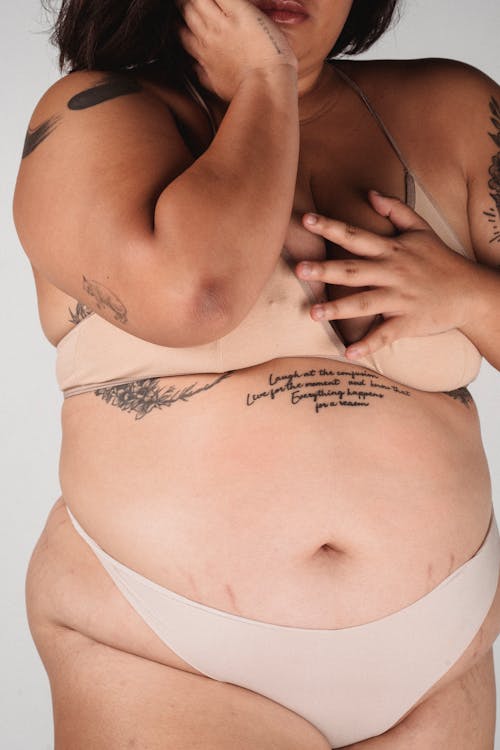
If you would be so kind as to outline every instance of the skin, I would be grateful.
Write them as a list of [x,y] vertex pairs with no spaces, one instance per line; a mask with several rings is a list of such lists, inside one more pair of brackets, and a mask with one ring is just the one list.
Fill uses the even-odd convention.
[[311,315],[314,320],[346,319],[362,315],[385,315],[386,320],[357,342],[347,348],[346,355],[354,359],[376,351],[400,338],[433,335],[453,328],[462,329],[473,321],[475,304],[483,292],[483,277],[485,273],[498,282],[498,274],[494,271],[489,272],[447,247],[423,218],[398,200],[371,191],[369,197],[375,211],[390,219],[399,235],[389,238],[346,225],[333,219],[308,213],[303,216],[303,224],[310,231],[338,244],[356,256],[356,260],[337,260],[320,263],[301,262],[295,267],[298,278],[320,280],[328,283],[368,287],[370,291],[347,296],[337,301],[311,307]]
[[[447,247],[420,216],[398,200],[371,190],[368,197],[374,212],[391,220],[398,239],[385,237],[345,225],[333,217],[307,213],[302,216],[303,227],[347,250],[348,260],[330,260],[315,263],[305,262],[297,264],[296,273],[303,280],[357,287],[348,297],[311,307],[312,320],[350,320],[382,317],[382,323],[365,326],[370,331],[347,347],[346,356],[353,359],[372,353],[404,336],[424,336],[456,328],[466,334],[494,367],[500,370],[500,345],[493,329],[486,338],[484,331],[485,314],[491,321],[500,292],[500,275],[496,270],[470,261]],[[298,73],[299,123],[322,105],[315,96],[326,72],[323,61],[333,46],[349,14],[353,2],[321,2],[308,10],[311,14],[307,22],[296,26],[277,24],[297,58]],[[492,236],[488,242],[499,245],[500,181],[500,155],[495,153],[491,161],[488,186],[494,206],[483,212],[483,217],[491,226]],[[500,146],[500,108],[497,97],[492,95],[489,106],[493,131],[488,134],[496,146]],[[327,95],[331,100],[336,97],[341,82],[333,77],[329,82]],[[215,98],[220,117],[225,110],[225,103]],[[205,76],[204,85],[210,89]]]
[[[273,49],[287,62],[295,62],[298,74],[297,85],[300,107],[300,98],[314,89],[322,73],[324,60],[332,48],[344,26],[352,6],[352,0],[343,0],[333,3],[322,1],[312,6],[306,5],[309,16],[306,23],[297,26],[275,23],[263,14],[258,14],[258,23],[263,35],[270,41]],[[185,48],[197,61],[195,69],[202,84],[221,98],[230,99],[229,92],[234,93],[233,71],[225,71],[219,76],[211,71],[215,64],[207,49],[206,32],[207,26],[211,21],[221,23],[220,15],[211,2],[198,6],[198,0],[183,0],[177,4],[183,15],[187,28],[180,31],[180,37]],[[244,70],[241,50],[235,45],[231,62],[232,66],[238,65]],[[264,66],[277,63],[266,53],[258,55],[259,65]],[[232,35],[225,39],[224,47],[231,49]],[[223,8],[223,12],[232,12],[231,3],[228,9]],[[255,65],[255,53],[250,58]],[[199,16],[205,14],[202,21]]]
[[[496,245],[500,244],[500,153],[495,153],[492,158],[489,173],[490,178],[488,182],[488,186],[493,203],[492,207],[483,213],[491,226],[492,234],[490,242]],[[500,149],[500,100],[492,95],[489,106],[491,116],[490,118],[492,129],[489,135],[495,146]]]
[[[140,495],[139,523],[151,491],[161,500],[147,519],[160,528],[160,549],[156,560],[145,537],[134,562],[125,534],[106,538],[106,524],[101,524],[103,547],[134,569],[147,559],[152,567],[141,571],[175,591],[165,559],[168,520],[163,481],[174,496],[178,488],[171,468],[184,454],[187,484],[193,474],[191,459],[206,436],[199,422],[214,408],[217,428],[206,453],[216,452],[207,472],[197,465],[202,505],[191,508],[191,518],[222,494],[226,514],[234,512],[232,529],[240,530],[242,512],[251,514],[251,504],[263,502],[259,519],[270,518],[271,535],[252,538],[252,569],[257,568],[260,603],[266,579],[275,573],[266,557],[286,516],[286,541],[291,545],[293,530],[300,526],[300,538],[307,536],[306,513],[292,504],[276,509],[268,498],[251,497],[247,505],[235,502],[236,492],[253,491],[251,476],[241,478],[238,465],[223,483],[217,475],[217,450],[236,453],[249,426],[254,432],[249,442],[255,475],[264,467],[271,484],[296,467],[286,456],[292,448],[281,432],[292,409],[295,426],[320,403],[314,426],[334,415],[332,434],[342,438],[330,450],[327,429],[316,442],[303,431],[297,456],[308,492],[325,467],[337,464],[337,501],[347,498],[348,512],[337,515],[346,522],[354,501],[360,508],[355,534],[370,531],[368,520],[377,516],[352,488],[364,473],[351,460],[356,438],[351,424],[359,415],[369,414],[358,433],[363,448],[370,452],[403,412],[418,420],[433,414],[432,433],[441,429],[445,446],[449,434],[468,435],[474,443],[475,411],[464,388],[444,395],[410,392],[379,377],[335,363],[326,374],[301,369],[296,360],[256,368],[251,376],[227,373],[218,378],[171,378],[167,388],[156,379],[142,380],[139,400],[137,387],[108,389],[70,400],[65,406],[65,427],[74,463],[65,468],[69,475],[81,470],[88,519],[92,519],[92,496],[99,484],[88,477],[102,476],[111,482],[96,501],[103,513],[93,515],[96,530],[111,506],[105,504],[119,486],[120,502],[131,510],[126,522],[134,526],[134,496]],[[76,536],[60,502],[39,549],[30,580],[31,622],[37,645],[49,668],[55,695],[57,732],[60,747],[85,747],[164,746],[233,748],[236,740],[227,727],[230,716],[244,737],[243,747],[274,747],[283,750],[328,750],[323,738],[298,715],[238,687],[197,678],[133,614],[86,546]],[[470,285],[469,266],[441,242],[395,199],[370,197],[374,216],[387,216],[400,233],[397,240],[341,223],[333,216],[323,216],[309,232],[335,241],[354,257],[317,264],[318,274],[347,285],[354,274],[356,285],[375,286],[376,304],[369,312],[396,313],[403,330],[427,330],[460,322],[466,330],[479,324],[462,316],[464,308],[453,291],[454,284]],[[397,750],[401,747],[485,750],[491,745],[492,693],[491,644],[498,631],[498,612],[449,680],[394,730],[382,737],[355,744],[356,750]],[[301,120],[325,107],[325,100],[339,92],[336,77],[327,78],[321,57],[333,45],[330,22],[340,28],[351,4],[324,2],[316,5],[309,25],[283,29],[298,58],[299,110]],[[222,608],[243,606],[245,573],[230,579],[231,534],[225,541],[222,567],[214,554],[211,569],[202,563],[207,536],[199,537],[194,526],[188,527],[192,555],[176,590],[195,598],[197,585],[202,599]],[[288,624],[325,627],[325,619],[318,607],[316,624],[311,622],[311,607],[301,610],[304,589],[312,601],[321,599],[319,566],[306,582],[306,564],[296,566],[290,591],[283,585],[272,587],[276,622],[292,616],[309,620]],[[106,277],[96,283],[90,270],[86,282],[101,284],[88,299],[123,315],[121,304]],[[419,558],[429,557],[429,589],[457,563],[452,545],[438,562],[426,549]],[[331,583],[342,567],[334,549],[325,544],[316,560]],[[355,318],[359,311],[346,296],[329,309],[339,319]],[[432,473],[434,458],[423,443],[418,452],[406,451],[405,462],[420,462]],[[472,284],[481,312],[493,297],[494,284]],[[391,460],[398,440],[384,442],[378,460],[388,452],[392,478],[399,462]],[[479,523],[466,544],[456,544],[467,560],[480,536]],[[366,558],[379,579],[384,581],[380,555],[375,561],[367,547]],[[104,451],[99,426],[105,408],[110,410]],[[291,606],[295,583],[302,574],[299,607]],[[443,293],[433,275],[450,288],[446,305],[435,298]],[[271,438],[256,440],[266,413]],[[321,398],[298,398],[302,393],[319,391],[337,391]],[[402,312],[400,302],[410,287],[415,297]],[[87,310],[76,307],[73,313],[84,326]],[[393,566],[392,554],[385,552],[387,574]],[[98,451],[87,450],[92,441],[99,441]],[[187,587],[187,572],[194,578],[193,589]],[[490,233],[477,248],[489,246]],[[346,479],[344,465],[355,469]],[[309,496],[322,501],[321,490]],[[403,563],[407,549],[397,551]],[[283,504],[291,493],[280,492]],[[220,100],[219,117],[227,104]],[[358,609],[358,622],[367,621]],[[227,600],[219,593],[223,583]],[[434,314],[426,316],[429,302]]]

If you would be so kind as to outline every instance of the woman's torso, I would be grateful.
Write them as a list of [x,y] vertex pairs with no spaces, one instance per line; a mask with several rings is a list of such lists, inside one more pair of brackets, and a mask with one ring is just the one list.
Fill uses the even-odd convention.
[[[481,440],[477,411],[468,393],[428,393],[403,386],[357,365],[305,356],[274,360],[221,376],[213,373],[164,377],[147,384],[147,398],[160,398],[161,404],[141,417],[129,400],[145,398],[131,387],[110,398],[91,392],[65,399],[62,414],[63,438],[60,468],[62,495],[85,530],[112,556],[169,589],[202,603],[253,619],[299,627],[336,628],[367,622],[404,607],[430,590],[474,553],[485,535],[492,509],[489,476]],[[324,214],[375,231],[390,233],[390,225],[371,210],[365,198],[369,187],[404,198],[403,167],[382,132],[354,92],[345,87],[334,107],[301,127],[301,152],[294,208],[285,244],[295,259],[326,256],[325,244],[300,226],[301,213],[315,208]],[[435,155],[445,143],[417,137],[422,128],[415,125],[418,97],[376,95],[383,89],[373,81],[400,75],[397,63],[390,68],[352,62],[343,67],[375,96],[377,106],[412,166],[432,194],[466,249],[470,249],[465,207],[465,188],[451,158]],[[76,301],[37,277],[41,321],[48,339],[55,343],[75,325],[68,314],[78,317]],[[159,90],[203,150],[211,137],[205,115],[190,98]]]

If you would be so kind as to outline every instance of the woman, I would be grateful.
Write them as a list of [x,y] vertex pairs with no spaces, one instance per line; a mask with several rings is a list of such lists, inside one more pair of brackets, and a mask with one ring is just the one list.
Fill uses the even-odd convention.
[[52,507],[26,576],[29,625],[52,686],[56,748],[277,748],[287,750],[437,748],[491,749],[495,726],[492,646],[500,629],[500,544],[476,408],[466,386],[477,374],[482,355],[500,370],[498,298],[500,287],[498,147],[500,139],[499,92],[490,79],[465,65],[443,60],[360,62],[334,59],[342,51],[354,53],[372,44],[390,22],[395,2],[285,0],[182,0],[179,6],[66,0],[58,18],[56,41],[73,70],[42,95],[30,122],[14,200],[16,227],[34,270],[44,333],[58,349],[57,376],[64,393],[60,499]]

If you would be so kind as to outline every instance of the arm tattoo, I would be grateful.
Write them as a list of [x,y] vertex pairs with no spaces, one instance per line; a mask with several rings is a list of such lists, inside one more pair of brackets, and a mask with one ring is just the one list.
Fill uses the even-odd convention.
[[[142,86],[135,78],[117,73],[109,73],[91,87],[73,96],[67,103],[68,110],[82,110],[121,96],[142,91]],[[21,158],[24,158],[34,151],[38,145],[50,135],[62,119],[62,115],[58,114],[50,118],[33,130],[28,127]]]
[[135,420],[141,419],[153,410],[171,406],[178,401],[187,401],[193,396],[210,389],[231,375],[235,371],[229,371],[220,375],[213,381],[197,388],[197,382],[191,384],[180,389],[176,389],[174,385],[170,385],[163,388],[158,387],[159,378],[143,379],[120,385],[94,390],[95,395],[101,397],[105,402],[117,407],[125,412],[135,413]]
[[[487,211],[483,212],[492,226],[493,235],[489,243],[500,243],[500,151],[493,156],[491,165],[489,169],[490,178],[488,185],[490,192],[490,196],[494,202],[494,206]],[[500,105],[496,98],[492,97],[490,102],[491,122],[496,131],[488,134],[494,143],[500,148]]]
[[474,403],[473,398],[470,392],[466,387],[463,387],[449,392],[445,392],[445,394],[458,401],[459,401],[467,407]]
[[76,310],[73,312],[70,307],[68,309],[70,316],[70,322],[75,325],[85,318],[93,314],[93,311],[83,303],[77,301]]
[[50,135],[57,126],[61,119],[61,115],[57,115],[48,119],[39,126],[32,130],[28,127],[24,143],[22,155],[23,159],[35,150],[38,145]]
[[114,73],[107,75],[91,87],[75,95],[68,101],[67,105],[70,110],[82,110],[99,104],[111,99],[125,95],[140,92],[142,88],[141,84],[134,78]]
[[94,280],[89,280],[83,275],[83,289],[88,295],[94,298],[98,309],[102,309],[109,308],[114,314],[114,319],[124,324],[128,323],[127,314],[127,310],[125,306],[116,294],[103,285]]

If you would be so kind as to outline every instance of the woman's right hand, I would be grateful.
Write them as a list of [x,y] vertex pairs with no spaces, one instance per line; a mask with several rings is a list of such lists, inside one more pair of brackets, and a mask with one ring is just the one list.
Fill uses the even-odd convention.
[[293,66],[297,71],[297,59],[286,38],[278,26],[262,11],[248,0],[176,0],[186,25],[179,28],[179,37],[184,48],[196,61],[194,69],[202,85],[225,101],[231,101],[242,81],[251,72],[258,69],[271,70],[284,65]]

